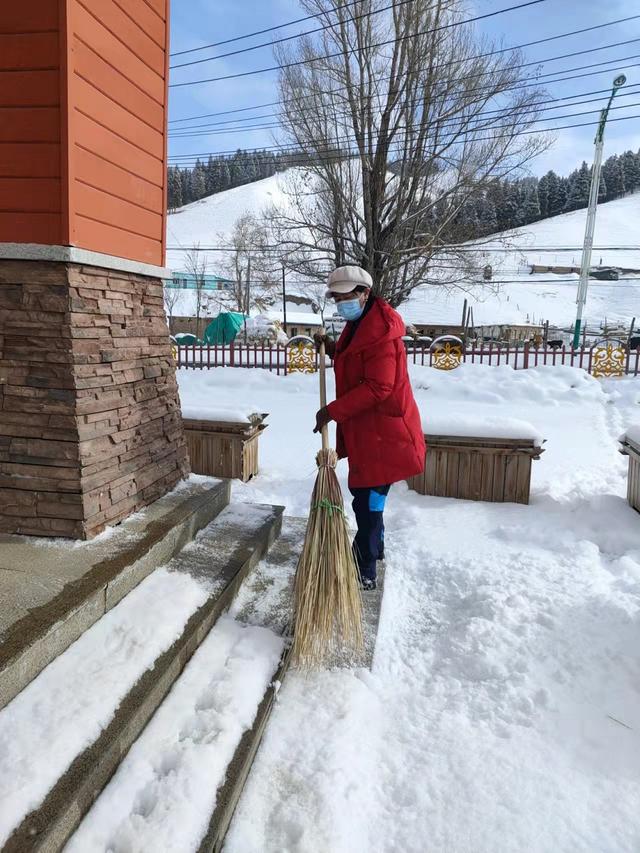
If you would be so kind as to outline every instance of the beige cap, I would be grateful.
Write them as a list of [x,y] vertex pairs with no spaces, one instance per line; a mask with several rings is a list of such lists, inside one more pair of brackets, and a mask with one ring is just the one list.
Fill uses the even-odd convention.
[[344,294],[350,292],[359,286],[371,289],[373,285],[373,281],[371,275],[361,267],[353,265],[346,265],[336,269],[329,275],[328,282],[327,297],[334,293]]

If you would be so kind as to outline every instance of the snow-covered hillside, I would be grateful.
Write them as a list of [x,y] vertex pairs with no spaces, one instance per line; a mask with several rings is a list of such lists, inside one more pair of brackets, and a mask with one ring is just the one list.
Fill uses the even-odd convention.
[[[505,324],[549,321],[552,325],[567,326],[575,320],[578,275],[545,273],[530,275],[529,265],[579,266],[586,219],[586,210],[579,210],[533,223],[525,228],[506,232],[494,241],[482,244],[481,258],[494,268],[494,286],[470,286],[461,279],[459,290],[430,287],[419,288],[400,309],[407,322],[453,324],[460,323],[464,298],[472,305],[475,325]],[[628,267],[640,269],[640,193],[598,206],[592,263],[596,265]],[[605,320],[628,324],[632,317],[640,315],[640,273],[624,275],[618,282],[590,281],[585,317],[587,324],[598,326]]]
[[[173,269],[181,269],[184,263],[185,251],[197,246],[207,247],[224,245],[237,219],[248,212],[258,216],[272,203],[281,204],[285,201],[284,190],[284,178],[282,174],[277,174],[271,177],[213,195],[187,205],[168,215],[167,222],[167,266]],[[220,252],[203,252],[209,271],[215,273],[220,261]]]
[[[494,280],[491,286],[474,284],[460,279],[459,288],[422,287],[399,309],[408,323],[456,324],[460,322],[464,298],[472,305],[475,325],[508,324],[549,321],[552,325],[567,326],[575,319],[575,304],[578,276],[574,274],[528,274],[530,264],[570,266],[579,265],[587,211],[580,210],[541,221],[515,231],[508,232],[481,246],[480,259],[493,266]],[[184,268],[185,251],[196,245],[205,246],[220,245],[239,217],[248,211],[258,215],[272,203],[286,204],[286,176],[281,174],[197,201],[169,215],[167,228],[168,266],[176,270]],[[640,193],[600,205],[598,212],[593,257],[594,265],[609,265],[640,269]],[[631,273],[614,282],[591,281],[585,315],[588,324],[597,327],[604,321],[628,324],[632,317],[640,315],[640,274]],[[214,274],[220,270],[223,257],[219,252],[205,252],[208,270]],[[187,312],[190,296],[186,295],[177,314]]]

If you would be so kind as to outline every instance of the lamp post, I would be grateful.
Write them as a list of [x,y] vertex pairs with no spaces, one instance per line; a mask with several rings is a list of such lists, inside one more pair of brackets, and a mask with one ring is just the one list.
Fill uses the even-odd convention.
[[604,133],[609,111],[614,98],[619,89],[626,83],[626,76],[622,74],[615,78],[609,100],[606,107],[602,110],[595,139],[595,150],[591,181],[586,227],[582,253],[580,277],[577,296],[577,310],[573,343],[573,348],[577,349],[580,343],[583,310],[586,302],[597,206],[604,141]]
[[285,266],[283,262],[282,267],[282,287],[283,309],[283,330],[286,336],[287,332],[286,327],[287,326],[286,303],[286,275]]

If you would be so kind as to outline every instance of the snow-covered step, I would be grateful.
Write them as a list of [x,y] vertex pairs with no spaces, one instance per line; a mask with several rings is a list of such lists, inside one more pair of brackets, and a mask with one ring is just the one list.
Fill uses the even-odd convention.
[[35,678],[16,698],[0,711],[0,849],[5,853],[60,850],[160,704],[199,645],[231,603],[244,578],[268,550],[280,529],[283,508],[245,504],[229,506],[167,565],[154,571]]
[[269,552],[245,580],[227,616],[222,617],[205,640],[66,847],[64,853],[103,853],[108,850],[201,852],[219,851],[265,728],[279,686],[288,666],[288,653],[282,636],[290,622],[293,579],[307,521],[285,518],[281,534]]
[[282,636],[290,622],[293,577],[305,529],[305,520],[285,519],[281,534],[267,554],[245,580],[227,616],[221,618],[192,659],[98,800],[70,841],[64,853],[113,850],[198,851],[219,850],[261,737],[280,681],[284,676],[289,657]]
[[65,853],[101,853],[112,850],[194,853],[199,850],[209,829],[211,814],[215,811],[218,790],[224,783],[227,771],[245,734],[252,731],[256,715],[279,667],[285,643],[283,637],[259,626],[248,626],[226,615],[219,620],[193,657],[165,700],[129,752],[112,779],[65,848]]
[[89,542],[73,543],[64,540],[44,541],[22,536],[4,536],[0,558],[0,709],[12,699],[50,663],[157,567],[168,562],[229,503],[230,482],[192,476],[173,491],[147,508]]

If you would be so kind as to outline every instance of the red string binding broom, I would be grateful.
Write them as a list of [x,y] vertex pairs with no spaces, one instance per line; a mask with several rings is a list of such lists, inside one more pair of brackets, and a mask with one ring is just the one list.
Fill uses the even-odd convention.
[[[335,469],[338,459],[337,452],[329,447],[328,424],[322,430],[322,447],[316,458],[318,472],[312,496],[303,549],[299,559],[295,579],[293,661],[303,668],[320,667],[334,656],[337,651],[359,653],[363,648],[362,607],[357,568],[345,517],[343,498]],[[326,407],[326,379],[325,346],[322,342],[319,355],[320,399],[322,408]]]

